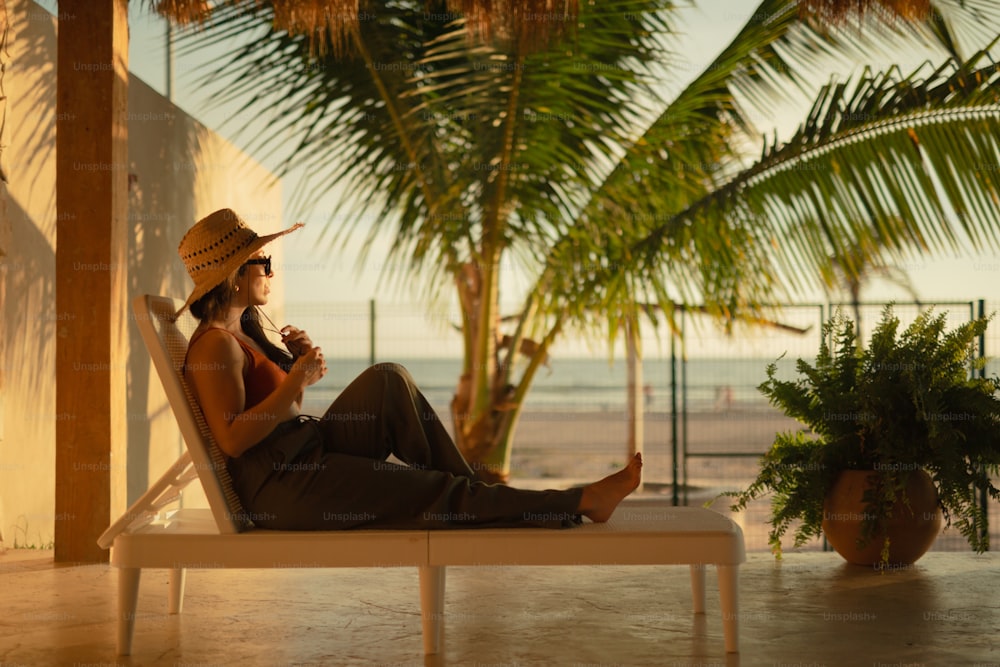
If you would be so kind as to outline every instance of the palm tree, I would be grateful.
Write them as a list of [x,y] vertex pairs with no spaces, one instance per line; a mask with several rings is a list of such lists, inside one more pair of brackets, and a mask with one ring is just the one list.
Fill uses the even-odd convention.
[[[672,318],[673,304],[702,303],[719,317],[759,317],[761,304],[805,289],[830,255],[841,253],[866,229],[886,229],[889,216],[904,221],[891,232],[897,242],[934,250],[949,246],[958,231],[945,212],[954,207],[965,229],[995,243],[999,231],[998,174],[981,168],[997,162],[997,73],[981,53],[965,60],[956,45],[961,32],[984,44],[983,30],[996,32],[1000,16],[990,0],[937,0],[924,20],[905,24],[874,23],[859,31],[826,27],[801,13],[793,0],[764,0],[731,44],[672,100],[662,100],[655,83],[670,74],[668,46],[676,14],[669,0],[609,0],[580,6],[579,28],[546,46],[514,38],[489,41],[474,39],[444,3],[403,0],[382,6],[345,32],[343,49],[318,52],[310,36],[270,29],[274,13],[268,2],[217,7],[210,31],[193,37],[199,44],[220,43],[253,30],[257,36],[216,69],[232,76],[219,100],[243,100],[248,109],[279,96],[271,132],[257,146],[270,149],[296,136],[287,164],[303,166],[317,192],[340,188],[349,193],[335,213],[377,210],[379,222],[368,233],[394,229],[393,256],[405,259],[406,272],[423,272],[434,298],[450,283],[461,307],[465,362],[452,407],[457,441],[474,465],[502,480],[508,475],[512,435],[535,373],[566,327],[615,333],[643,312]],[[748,159],[748,147],[761,144],[755,109],[781,104],[840,56],[859,58],[916,36],[943,45],[953,57],[930,72],[865,72],[853,82],[823,87],[800,130],[787,141],[766,140],[757,160]],[[535,278],[518,311],[506,317],[499,311],[501,271],[508,266]],[[338,239],[358,231],[344,225]]]

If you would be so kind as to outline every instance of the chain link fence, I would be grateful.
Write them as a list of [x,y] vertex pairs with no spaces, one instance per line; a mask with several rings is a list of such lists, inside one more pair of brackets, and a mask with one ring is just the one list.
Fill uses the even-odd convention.
[[[688,505],[708,504],[727,514],[729,501],[719,494],[744,488],[756,475],[758,458],[769,448],[777,431],[799,429],[799,425],[768,404],[757,389],[773,361],[781,378],[793,378],[797,358],[813,360],[820,344],[823,324],[838,308],[854,319],[853,307],[848,304],[787,304],[776,309],[771,321],[724,330],[707,317],[689,312],[678,317],[681,336],[671,337],[665,324],[643,326],[641,333],[643,402],[644,491]],[[552,349],[551,357],[534,381],[517,428],[511,463],[511,484],[533,488],[585,483],[620,467],[626,460],[630,421],[626,406],[626,361],[623,348],[609,351],[604,342],[585,343],[568,337]],[[305,328],[323,349],[331,369],[324,381],[311,389],[306,411],[320,414],[352,378],[373,362],[395,361],[406,365],[443,421],[450,426],[450,405],[461,371],[462,343],[457,309],[431,310],[413,304],[359,303],[287,304],[285,320]],[[1000,306],[978,300],[934,303],[895,303],[894,310],[904,328],[922,308],[946,313],[949,329],[982,313],[989,314]],[[733,518],[743,527],[748,549],[767,550],[768,500],[759,500]],[[864,302],[858,309],[862,340],[868,340],[886,304]],[[968,550],[965,538],[950,528],[935,542],[935,550]],[[993,540],[1000,539],[1000,503],[987,502]],[[993,325],[982,344],[985,355],[1000,349],[1000,329]],[[987,374],[996,375],[999,366],[991,362]],[[823,549],[819,540],[805,549]]]

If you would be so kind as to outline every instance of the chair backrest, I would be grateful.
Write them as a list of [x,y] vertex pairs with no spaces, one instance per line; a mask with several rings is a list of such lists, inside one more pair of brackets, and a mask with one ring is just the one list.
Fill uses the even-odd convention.
[[170,298],[143,294],[133,300],[133,307],[139,328],[178,424],[192,462],[204,489],[209,504],[221,533],[235,533],[254,527],[247,513],[235,492],[226,464],[226,457],[215,443],[199,406],[183,375],[189,335],[194,332],[197,322],[187,311],[174,321],[174,315],[183,302]]

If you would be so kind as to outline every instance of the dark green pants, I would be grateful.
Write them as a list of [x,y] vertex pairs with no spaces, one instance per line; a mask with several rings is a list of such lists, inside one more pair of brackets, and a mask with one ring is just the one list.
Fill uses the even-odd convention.
[[[304,417],[280,424],[271,435],[228,464],[236,491],[257,527],[288,530],[329,530],[362,527],[408,529],[429,529],[514,526],[567,527],[578,524],[581,489],[532,491],[479,481],[407,371],[397,364],[379,364],[364,371],[343,391],[321,418]],[[390,454],[408,465],[401,465],[385,461]]]

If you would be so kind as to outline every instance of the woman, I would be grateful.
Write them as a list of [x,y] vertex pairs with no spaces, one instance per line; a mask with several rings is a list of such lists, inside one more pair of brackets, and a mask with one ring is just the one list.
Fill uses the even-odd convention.
[[[481,482],[456,448],[445,428],[405,369],[395,364],[379,364],[364,371],[339,396],[320,419],[300,414],[304,390],[327,374],[324,356],[305,331],[287,325],[278,332],[286,351],[267,340],[257,307],[267,304],[272,273],[269,259],[261,251],[267,243],[302,226],[260,238],[233,210],[222,209],[197,222],[180,242],[179,253],[196,286],[180,312],[189,307],[200,323],[190,340],[185,372],[216,443],[226,455],[237,494],[258,527],[291,530],[318,530],[360,527],[401,528],[444,528],[478,526],[526,526],[567,527],[579,523],[583,515],[596,522],[607,521],[620,501],[637,487],[641,474],[641,457],[637,454],[623,470],[585,487],[565,490],[532,491]],[[390,453],[407,465],[387,462]]]

